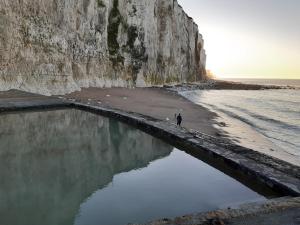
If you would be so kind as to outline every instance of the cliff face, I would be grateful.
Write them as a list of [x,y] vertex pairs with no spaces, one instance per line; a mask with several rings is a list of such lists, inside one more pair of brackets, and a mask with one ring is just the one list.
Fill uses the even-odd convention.
[[77,90],[81,87],[93,86],[98,87],[125,86],[145,86],[201,80],[205,75],[205,53],[203,49],[203,41],[196,24],[185,13],[175,0],[36,0],[0,0],[0,91],[13,88],[45,94],[61,94]]

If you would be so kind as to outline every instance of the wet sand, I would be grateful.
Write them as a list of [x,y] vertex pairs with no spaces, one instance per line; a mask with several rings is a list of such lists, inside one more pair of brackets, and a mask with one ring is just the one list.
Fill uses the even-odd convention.
[[159,88],[137,88],[133,89],[119,88],[111,88],[107,89],[95,88],[86,88],[79,92],[75,92],[67,95],[67,98],[75,98],[76,100],[87,101],[104,106],[142,114],[163,120],[170,120],[171,123],[175,123],[175,113],[181,113],[183,117],[183,122],[182,126],[188,129],[196,130],[209,135],[216,136],[221,135],[220,131],[214,127],[214,121],[217,117],[217,115],[203,107],[195,104],[176,94],[176,93]]

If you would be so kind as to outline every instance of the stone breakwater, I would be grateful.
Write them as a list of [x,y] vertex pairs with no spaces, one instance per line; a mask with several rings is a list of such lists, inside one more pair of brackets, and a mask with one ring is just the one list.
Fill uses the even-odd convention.
[[186,14],[176,0],[74,0],[70,1],[62,0],[24,0],[18,1],[0,0],[0,90],[17,89],[49,95],[67,93],[78,90],[82,87],[110,87],[115,86],[128,87],[137,86],[142,87],[154,85],[171,84],[197,81],[205,78],[205,64],[206,58],[203,46],[203,40],[194,21]]

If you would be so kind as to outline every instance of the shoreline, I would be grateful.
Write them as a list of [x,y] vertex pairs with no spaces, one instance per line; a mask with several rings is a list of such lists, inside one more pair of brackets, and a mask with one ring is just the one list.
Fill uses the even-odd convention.
[[[285,148],[274,143],[266,136],[258,130],[256,128],[253,124],[250,124],[230,114],[223,110],[223,108],[213,107],[214,103],[218,104],[218,102],[214,102],[213,99],[211,104],[208,104],[209,97],[208,97],[203,93],[209,93],[209,91],[215,91],[221,94],[222,90],[197,90],[200,92],[194,91],[183,91],[178,92],[179,94],[195,104],[200,105],[217,114],[216,122],[215,126],[223,132],[221,133],[225,133],[227,138],[235,144],[243,146],[273,157],[286,161],[300,167],[300,157],[292,153]],[[202,100],[200,101],[194,97],[189,96],[195,96],[199,95]],[[225,97],[222,102],[222,103],[231,105],[227,102]],[[232,91],[230,90],[224,90],[226,94],[226,91]],[[214,98],[215,94],[211,96]]]
[[240,82],[225,80],[210,79],[202,83],[187,83],[176,85],[164,85],[163,87],[167,89],[175,92],[178,91],[182,91],[203,90],[275,90],[286,89],[299,90],[300,88],[300,87],[296,86],[288,85],[274,85],[270,84],[266,85],[260,84],[253,84]]
[[[288,162],[298,166],[300,165],[299,160],[278,147],[251,127],[239,121],[226,120],[220,113],[203,106],[195,103],[191,101],[184,96],[180,95],[182,88],[175,87],[173,88],[159,88],[136,88],[132,89],[120,88],[110,88],[106,89],[94,88],[86,88],[81,91],[72,93],[62,97],[71,101],[77,101],[94,105],[131,112],[139,113],[148,116],[169,122],[176,125],[174,114],[180,112],[183,116],[183,122],[182,126],[191,131],[199,132],[228,141],[228,142],[250,148],[256,151]],[[231,122],[235,122],[235,128],[243,126],[245,132],[251,133],[251,137],[255,138],[257,145],[250,140],[246,139],[241,139],[234,134]],[[265,87],[260,85],[255,85],[255,87]]]

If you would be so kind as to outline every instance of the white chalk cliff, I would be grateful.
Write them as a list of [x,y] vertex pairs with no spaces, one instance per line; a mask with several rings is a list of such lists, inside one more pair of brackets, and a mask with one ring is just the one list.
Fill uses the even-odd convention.
[[176,0],[0,0],[0,90],[17,89],[49,95],[54,94],[63,94],[78,90],[82,87],[106,87],[117,86],[128,87],[137,86],[141,87],[146,86],[198,81],[205,78],[205,64],[206,58],[203,46],[203,40],[194,21],[186,14]]

